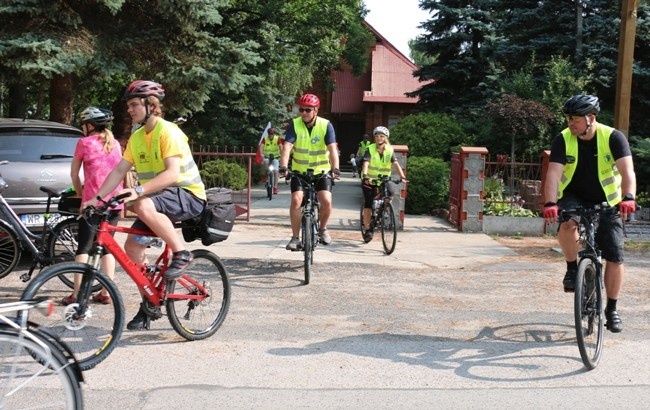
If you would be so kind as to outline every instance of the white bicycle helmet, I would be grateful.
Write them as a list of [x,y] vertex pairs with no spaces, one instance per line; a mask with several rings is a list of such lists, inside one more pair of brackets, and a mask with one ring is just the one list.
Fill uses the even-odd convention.
[[382,134],[389,138],[389,129],[383,126],[377,126],[373,131],[373,135],[378,134]]
[[90,106],[83,110],[80,115],[80,120],[82,124],[90,123],[97,127],[106,127],[114,120],[113,113],[109,110]]

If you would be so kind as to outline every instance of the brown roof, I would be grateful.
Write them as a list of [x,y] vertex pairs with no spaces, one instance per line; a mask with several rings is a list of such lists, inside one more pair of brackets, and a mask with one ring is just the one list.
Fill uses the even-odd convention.
[[417,104],[418,98],[406,97],[405,93],[415,91],[422,85],[413,74],[419,67],[405,56],[375,29],[365,21],[366,26],[375,36],[376,42],[370,51],[371,53],[370,72],[358,77],[354,77],[349,68],[333,73],[335,90],[332,94],[332,113],[364,113],[363,103],[398,103]]

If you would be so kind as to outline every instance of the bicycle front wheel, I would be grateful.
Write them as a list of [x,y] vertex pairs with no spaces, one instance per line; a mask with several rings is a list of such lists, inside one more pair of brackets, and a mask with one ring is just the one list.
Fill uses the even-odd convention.
[[19,245],[17,237],[15,236],[13,232],[3,226],[3,221],[0,221],[0,278],[7,276],[15,268],[21,257],[21,249]]
[[71,290],[65,283],[73,283],[74,275],[80,275],[85,276],[87,280],[92,277],[94,282],[99,284],[106,289],[111,299],[111,303],[105,305],[93,302],[90,292],[81,291],[76,295],[76,302],[65,306],[57,306],[55,312],[47,318],[39,318],[40,324],[51,329],[52,333],[67,345],[78,359],[81,369],[86,370],[91,369],[108,357],[119,341],[124,325],[124,311],[122,298],[114,282],[103,274],[93,272],[93,268],[86,264],[71,262],[64,262],[50,267],[43,271],[30,282],[22,294],[22,299],[33,299],[41,296],[59,303],[63,297],[71,295]]
[[365,202],[363,197],[361,198],[360,211],[360,215],[359,219],[360,223],[360,231],[363,239],[364,232],[365,234],[364,223],[364,206]]
[[386,254],[388,255],[392,254],[395,249],[397,234],[397,223],[393,207],[390,202],[385,202],[382,206],[380,210],[381,231],[383,247]]
[[304,258],[304,284],[306,285],[310,283],[311,270],[313,247],[314,239],[313,235],[314,229],[312,224],[312,220],[308,215],[303,215],[302,220],[301,228],[302,240],[302,247]]
[[224,322],[229,309],[231,290],[227,273],[225,267],[217,255],[207,250],[193,250],[193,264],[186,269],[179,279],[168,282],[166,307],[169,321],[174,330],[183,337],[189,340],[200,340],[212,336]]
[[2,394],[0,398],[0,409],[27,409],[31,408],[48,409],[83,409],[83,399],[80,384],[80,378],[71,362],[74,361],[61,347],[50,339],[34,329],[30,329],[29,335],[21,335],[16,328],[4,326],[0,329],[0,372],[3,376],[0,388]]
[[271,200],[273,195],[273,190],[275,183],[275,179],[274,181],[275,176],[273,172],[268,172],[267,175],[267,195],[269,200]]
[[602,352],[604,333],[603,292],[599,269],[595,261],[589,258],[585,258],[580,261],[575,282],[574,306],[575,324],[577,341],[581,357],[584,364],[589,370],[593,369],[598,365]]
[[[47,247],[48,255],[54,263],[74,260],[78,246],[79,222],[76,218],[68,218],[58,223],[53,229],[51,235],[49,235]],[[74,285],[66,274],[59,277],[70,289],[73,289]],[[101,291],[101,285],[96,282],[92,287],[93,292]]]

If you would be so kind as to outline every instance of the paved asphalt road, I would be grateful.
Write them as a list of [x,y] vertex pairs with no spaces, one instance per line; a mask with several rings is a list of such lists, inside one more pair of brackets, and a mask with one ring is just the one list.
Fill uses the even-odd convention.
[[[224,325],[210,340],[189,343],[176,334],[164,318],[152,323],[152,331],[124,332],[120,345],[103,364],[85,373],[84,391],[87,409],[227,408],[232,409],[313,409],[531,408],[604,408],[647,409],[650,404],[650,285],[648,257],[629,257],[627,281],[619,309],[626,327],[622,334],[607,333],[603,357],[597,370],[585,371],[575,342],[572,295],[562,293],[563,260],[523,260],[484,234],[460,234],[443,221],[433,218],[408,216],[394,255],[384,256],[378,239],[364,246],[357,225],[359,192],[355,181],[348,177],[335,186],[335,210],[330,227],[335,243],[316,249],[311,285],[303,286],[301,254],[283,250],[290,234],[287,224],[288,188],[282,185],[280,196],[268,202],[257,189],[249,223],[238,223],[228,241],[210,247],[226,262],[232,282],[232,304]],[[116,280],[125,297],[127,321],[136,313],[139,300],[133,285],[119,272]],[[0,281],[0,299],[19,294],[24,286],[17,280],[18,272]]]

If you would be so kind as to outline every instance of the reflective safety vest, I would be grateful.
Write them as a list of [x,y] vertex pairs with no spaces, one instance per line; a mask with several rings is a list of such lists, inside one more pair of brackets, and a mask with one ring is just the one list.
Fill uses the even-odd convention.
[[315,173],[326,172],[330,170],[329,152],[325,143],[325,138],[329,121],[320,117],[316,117],[316,122],[310,133],[302,118],[298,117],[293,120],[294,129],[297,137],[293,147],[292,170],[303,173],[309,169],[313,169]]
[[359,156],[363,157],[365,154],[367,150],[370,145],[374,144],[372,141],[368,140],[364,140],[359,143]]
[[379,153],[376,144],[372,143],[368,148],[370,154],[370,158],[367,175],[373,184],[379,184],[379,182],[375,181],[380,175],[391,176],[392,158],[394,150],[390,144],[385,144],[383,156]]
[[187,145],[188,137],[179,129],[177,125],[159,118],[155,127],[152,132],[151,143],[151,148],[146,145],[146,134],[145,127],[141,127],[133,133],[130,139],[130,148],[140,183],[142,184],[152,179],[165,170],[164,158],[162,158],[160,143],[161,137],[164,134],[166,138],[181,139],[184,143],[180,144],[181,148],[181,155],[180,174],[178,179],[174,186],[182,187],[190,191],[197,197],[204,200],[207,199],[204,185],[201,179],[198,167],[194,161],[188,143]]
[[263,149],[263,155],[268,158],[272,153],[275,159],[279,159],[280,155],[280,146],[278,145],[279,137],[275,135],[271,138],[268,136],[263,139],[264,144]]
[[[614,128],[598,123],[596,125],[597,151],[597,161],[598,177],[601,186],[606,196],[607,202],[612,206],[616,205],[622,200],[621,191],[621,176],[615,165],[615,160],[610,150],[609,141]],[[571,181],[578,164],[578,138],[572,135],[568,127],[561,133],[565,141],[566,159],[558,191],[558,199],[562,197],[564,191]]]

